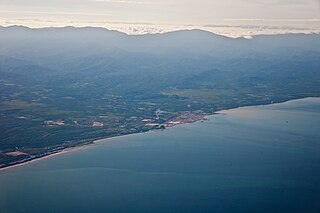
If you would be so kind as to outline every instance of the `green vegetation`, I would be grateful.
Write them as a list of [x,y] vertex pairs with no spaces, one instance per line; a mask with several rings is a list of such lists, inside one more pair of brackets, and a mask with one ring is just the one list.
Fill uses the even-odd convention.
[[[89,143],[96,139],[146,131],[153,129],[162,129],[180,119],[184,122],[193,121],[218,110],[250,105],[267,104],[311,96],[320,96],[320,35],[296,35],[256,37],[251,40],[231,39],[197,31],[189,31],[153,36],[132,37],[114,32],[89,29],[56,29],[57,35],[45,31],[16,28],[0,29],[0,118],[0,167],[59,151],[63,149]],[[5,154],[17,151],[27,155],[10,156]],[[88,32],[88,43],[83,42],[81,35]],[[68,36],[72,35],[72,41]]]

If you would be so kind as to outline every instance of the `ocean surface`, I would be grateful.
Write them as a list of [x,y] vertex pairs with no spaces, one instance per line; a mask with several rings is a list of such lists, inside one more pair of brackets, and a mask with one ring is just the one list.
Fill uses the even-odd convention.
[[222,111],[217,115],[209,116],[207,121],[177,126],[161,131],[156,131],[102,140],[94,145],[29,163],[18,167],[0,171],[0,212],[106,212],[110,213],[133,212],[198,212],[213,212],[217,213],[240,212],[282,212],[320,213],[320,98],[307,98],[274,105],[238,108],[231,110]]

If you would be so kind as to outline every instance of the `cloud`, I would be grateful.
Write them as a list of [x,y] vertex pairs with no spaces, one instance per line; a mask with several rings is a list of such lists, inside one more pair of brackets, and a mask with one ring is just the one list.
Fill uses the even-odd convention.
[[319,0],[267,0],[269,1],[261,0],[246,0],[249,2],[261,4],[266,5],[301,5],[305,4],[309,2],[310,3],[317,1],[319,2]]
[[239,21],[254,22],[258,21],[263,22],[303,22],[301,23],[308,22],[320,22],[320,19],[316,18],[312,18],[298,19],[258,19],[242,18],[229,18],[227,19],[222,19],[225,21],[232,21],[237,22]]
[[94,2],[107,3],[125,4],[133,4],[148,5],[161,4],[159,1],[158,3],[156,2],[140,1],[126,0],[94,0]]
[[28,15],[35,15],[39,16],[44,15],[53,16],[51,15],[58,16],[96,16],[111,17],[112,15],[104,13],[96,13],[90,12],[92,13],[85,11],[86,12],[81,11],[77,12],[68,11],[64,12],[54,11],[26,11],[22,12],[15,10],[0,10],[0,13],[3,14],[16,14],[18,13]]
[[282,26],[264,25],[221,25],[218,24],[214,25],[203,25],[203,27],[214,28],[238,28],[243,29],[260,30],[312,30],[312,29],[304,27],[300,27]]
[[253,36],[263,34],[267,35],[274,34],[299,33],[320,33],[320,26],[312,27],[307,27],[304,25],[299,25],[285,26],[283,23],[278,26],[270,25],[261,25],[261,21],[257,24],[239,24],[233,23],[202,25],[172,25],[152,23],[126,22],[95,20],[87,21],[89,20],[79,20],[79,18],[71,19],[64,19],[58,20],[54,18],[50,19],[45,19],[41,18],[35,19],[27,18],[16,19],[5,19],[0,17],[0,26],[23,25],[38,28],[51,26],[52,27],[74,26],[79,27],[93,26],[107,28],[107,29],[120,31],[132,35],[163,33],[179,30],[194,29],[202,29],[214,33],[230,37],[242,37],[249,38]]

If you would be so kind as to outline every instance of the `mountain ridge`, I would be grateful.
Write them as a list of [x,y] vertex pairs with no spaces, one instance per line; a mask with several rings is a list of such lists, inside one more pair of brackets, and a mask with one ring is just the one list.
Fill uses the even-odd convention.
[[148,33],[144,34],[134,35],[119,31],[120,30],[111,30],[105,27],[85,26],[80,27],[76,26],[72,26],[50,27],[30,27],[23,25],[16,25],[4,26],[0,25],[0,29],[19,29],[36,31],[47,30],[99,30],[102,32],[112,32],[134,37],[142,37],[148,35],[162,35],[175,33],[186,32],[200,32],[210,34],[217,36],[233,39],[244,39],[249,40],[256,37],[262,37],[266,36],[268,37],[277,36],[304,35],[311,35],[320,36],[320,33],[310,32],[312,33],[292,33],[270,34],[263,34],[253,35],[252,38],[238,37],[234,38],[222,35],[201,29],[197,28],[191,29],[187,29],[175,30],[162,33]]
[[[67,148],[89,143],[95,139],[146,131],[168,125],[184,117],[199,118],[222,109],[228,109],[242,106],[266,104],[307,97],[320,97],[320,35],[310,35],[298,34],[258,36],[251,39],[225,37],[201,30],[184,30],[162,34],[130,35],[100,28],[77,28],[73,27],[34,29],[18,26],[5,28],[0,28],[0,117],[0,164],[8,165],[33,156],[40,156]],[[6,154],[18,150],[27,154],[16,158]],[[99,122],[100,127],[94,126],[95,122]]]

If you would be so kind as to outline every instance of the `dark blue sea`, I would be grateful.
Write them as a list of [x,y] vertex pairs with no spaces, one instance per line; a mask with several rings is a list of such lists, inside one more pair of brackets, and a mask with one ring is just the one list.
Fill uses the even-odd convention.
[[320,98],[307,98],[274,105],[247,107],[223,111],[217,115],[209,116],[207,121],[177,126],[161,131],[156,131],[102,140],[94,145],[29,163],[18,167],[0,171],[0,212],[104,212],[111,213],[132,212],[147,213],[186,212],[201,213],[205,212],[220,213],[264,212],[269,213],[283,212],[320,213]]

